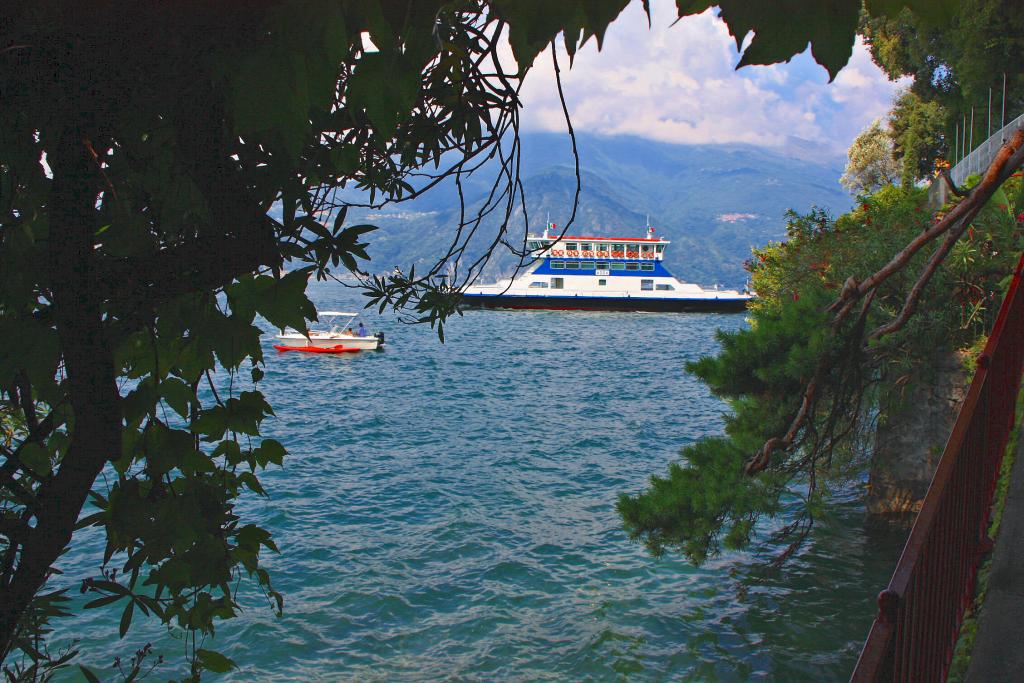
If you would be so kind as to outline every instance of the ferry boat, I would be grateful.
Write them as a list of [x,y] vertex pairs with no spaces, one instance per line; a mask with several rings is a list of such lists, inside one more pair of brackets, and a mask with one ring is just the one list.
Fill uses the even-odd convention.
[[663,265],[664,255],[670,241],[654,235],[654,228],[648,227],[646,237],[550,236],[555,226],[548,223],[542,236],[527,236],[526,245],[529,257],[535,260],[521,275],[492,284],[470,286],[463,292],[463,308],[546,309],[575,310],[686,312],[693,311],[738,312],[745,310],[752,294],[731,289],[707,288],[677,280]]

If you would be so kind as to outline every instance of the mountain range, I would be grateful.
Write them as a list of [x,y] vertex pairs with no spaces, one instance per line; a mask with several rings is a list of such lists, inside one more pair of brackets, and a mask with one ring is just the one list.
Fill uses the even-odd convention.
[[[799,158],[769,148],[746,145],[677,145],[633,137],[577,136],[582,192],[570,235],[642,236],[649,219],[657,234],[674,242],[666,251],[666,265],[680,280],[704,284],[743,285],[748,277],[742,266],[753,248],[785,236],[784,213],[791,208],[802,213],[817,205],[837,215],[850,209],[852,198],[837,184],[845,160],[801,154]],[[374,223],[380,229],[368,235],[371,262],[364,267],[374,273],[415,264],[420,271],[446,252],[459,221],[459,192],[453,182],[440,185],[414,199],[375,210],[351,209],[348,221]],[[570,139],[566,134],[526,133],[521,136],[521,175],[531,233],[540,233],[548,220],[561,228],[569,218],[576,184]],[[497,165],[493,160],[462,182],[466,207],[478,207],[488,193]],[[493,215],[484,221],[462,261],[481,253],[491,243],[500,220]],[[499,245],[484,274],[484,280],[509,273],[518,259],[503,245]],[[515,245],[523,234],[522,208],[515,209],[506,241]]]

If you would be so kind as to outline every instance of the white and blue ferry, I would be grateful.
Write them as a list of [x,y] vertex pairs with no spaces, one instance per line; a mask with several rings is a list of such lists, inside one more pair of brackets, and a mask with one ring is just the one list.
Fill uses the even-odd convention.
[[671,241],[655,236],[653,228],[648,227],[646,237],[550,236],[555,226],[548,224],[542,236],[527,236],[526,246],[532,262],[521,275],[492,284],[469,286],[463,294],[463,306],[489,308],[676,312],[691,311],[739,312],[745,309],[753,295],[745,292],[715,288],[706,288],[677,280],[663,265],[665,250]]

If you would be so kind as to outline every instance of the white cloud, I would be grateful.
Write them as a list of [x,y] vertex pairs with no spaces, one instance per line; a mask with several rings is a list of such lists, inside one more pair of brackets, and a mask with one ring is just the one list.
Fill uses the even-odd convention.
[[[640,2],[631,4],[609,29],[600,53],[593,41],[578,53],[570,70],[562,52],[562,79],[574,129],[601,134],[629,134],[674,143],[715,143],[740,142],[770,146],[787,146],[795,139],[809,141],[831,152],[843,152],[862,127],[886,112],[896,88],[872,62],[867,50],[858,39],[851,62],[830,85],[826,72],[807,55],[800,55],[788,64],[734,68],[739,56],[725,25],[710,11],[675,23],[674,3],[669,0],[655,0],[652,4],[652,26],[649,30]],[[529,130],[564,130],[565,124],[558,99],[550,53],[541,53],[524,84],[523,128]]]

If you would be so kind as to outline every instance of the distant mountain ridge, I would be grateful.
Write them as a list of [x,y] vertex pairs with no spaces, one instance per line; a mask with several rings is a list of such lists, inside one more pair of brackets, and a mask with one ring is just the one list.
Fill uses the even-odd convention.
[[[853,201],[838,184],[843,160],[829,157],[819,162],[784,155],[771,149],[746,145],[676,145],[632,137],[577,136],[582,187],[576,218],[569,232],[576,235],[641,236],[648,216],[658,234],[673,241],[666,254],[666,266],[682,280],[706,284],[741,285],[747,280],[743,265],[752,248],[784,237],[784,212],[790,208],[803,212],[816,204],[837,214],[848,211]],[[369,235],[370,272],[382,272],[397,266],[429,265],[445,252],[459,220],[458,196],[453,184],[433,189],[417,199],[373,211],[352,209],[349,218],[376,224],[381,229]],[[547,218],[561,227],[568,221],[575,189],[575,176],[569,138],[566,134],[528,133],[522,135],[522,175],[531,232],[541,232]],[[491,183],[475,176],[463,184],[468,206],[479,205]],[[494,277],[510,271],[516,259],[501,246],[484,275]],[[485,222],[474,245],[478,254],[494,236],[496,222]],[[508,242],[522,235],[522,209],[514,212]]]

